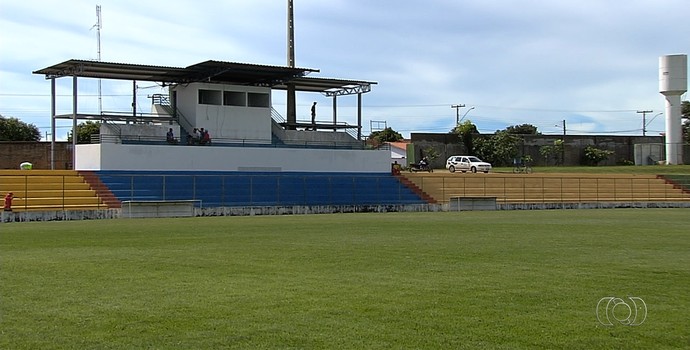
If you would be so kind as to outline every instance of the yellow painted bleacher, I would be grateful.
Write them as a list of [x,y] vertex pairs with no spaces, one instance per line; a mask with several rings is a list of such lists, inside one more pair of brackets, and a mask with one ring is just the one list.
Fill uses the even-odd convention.
[[637,202],[690,201],[690,194],[654,175],[612,174],[520,174],[498,173],[483,174],[463,173],[451,173],[440,171],[432,173],[407,173],[401,174],[439,203],[448,203],[451,197],[495,197],[498,203],[603,202]]
[[13,192],[15,198],[11,209],[16,212],[27,211],[56,210],[85,210],[104,209],[108,207],[99,197],[97,191],[93,189],[77,171],[67,170],[0,170],[0,192],[3,196],[9,192]]

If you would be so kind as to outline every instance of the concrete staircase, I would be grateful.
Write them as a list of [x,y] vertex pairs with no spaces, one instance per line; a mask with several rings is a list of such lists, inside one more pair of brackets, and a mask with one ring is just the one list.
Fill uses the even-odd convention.
[[411,190],[427,203],[432,204],[437,204],[438,202],[437,200],[425,192],[412,181],[402,175],[395,175],[396,178],[404,185]]

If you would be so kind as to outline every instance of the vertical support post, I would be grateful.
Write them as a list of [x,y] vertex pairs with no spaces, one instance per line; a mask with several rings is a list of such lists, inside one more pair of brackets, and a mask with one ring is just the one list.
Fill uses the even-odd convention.
[[55,137],[56,129],[56,123],[55,119],[56,111],[56,78],[52,76],[51,81],[51,156],[50,160],[51,164],[50,170],[55,170],[55,149],[56,135]]
[[333,95],[332,107],[333,111],[333,118],[332,120],[334,127],[333,131],[335,132],[336,130],[335,126],[337,125],[337,95]]
[[357,123],[358,127],[357,132],[357,137],[358,141],[363,139],[361,133],[362,129],[362,94],[360,91],[357,96]]
[[178,118],[177,101],[177,91],[174,90],[170,92],[171,105],[173,114],[173,119],[178,120],[178,124],[179,122]]
[[676,165],[683,164],[682,151],[683,146],[682,129],[680,126],[682,125],[681,112],[681,95],[677,94],[665,94],[665,111],[666,115],[665,138],[666,160],[666,165]]
[[133,84],[132,88],[133,94],[132,105],[133,117],[137,118],[136,117],[136,97],[137,91],[136,80],[133,80]]
[[72,170],[76,170],[76,148],[78,135],[77,130],[77,113],[78,115],[77,106],[78,101],[77,96],[77,90],[78,92],[77,83],[78,79],[76,73],[73,77],[73,94],[72,98],[73,108],[72,118],[73,116],[72,131]]
[[287,83],[287,114],[286,118],[287,120],[287,125],[286,129],[291,130],[295,130],[296,120],[296,88],[294,84]]
[[562,142],[561,159],[561,165],[565,165],[565,148],[566,142],[565,144],[566,132],[566,121],[565,118],[562,122],[563,134],[563,139],[562,137],[563,144]]

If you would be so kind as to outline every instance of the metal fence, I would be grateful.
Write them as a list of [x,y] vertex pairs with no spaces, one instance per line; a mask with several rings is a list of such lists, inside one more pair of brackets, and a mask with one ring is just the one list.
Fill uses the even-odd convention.
[[605,201],[622,202],[656,201],[663,202],[690,201],[690,176],[662,177],[600,176],[537,176],[529,175],[467,176],[460,175],[456,176],[417,176],[411,179],[422,191],[441,202],[449,202],[451,198],[466,197],[495,197],[498,202],[511,203],[585,202],[601,202]]
[[255,206],[374,205],[417,203],[424,203],[416,193],[393,177],[388,175],[322,175],[250,174],[204,175],[172,174],[159,175],[151,174],[112,174],[104,173],[99,176],[120,201],[171,200],[198,200],[203,207]]

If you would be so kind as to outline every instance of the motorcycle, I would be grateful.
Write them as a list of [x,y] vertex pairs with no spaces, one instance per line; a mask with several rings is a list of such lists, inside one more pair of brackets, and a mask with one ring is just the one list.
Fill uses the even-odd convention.
[[408,168],[409,172],[421,172],[419,171],[433,172],[433,170],[428,164],[424,164],[410,163]]

